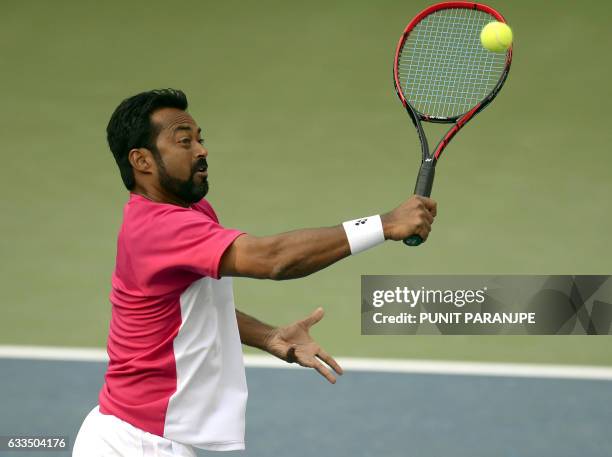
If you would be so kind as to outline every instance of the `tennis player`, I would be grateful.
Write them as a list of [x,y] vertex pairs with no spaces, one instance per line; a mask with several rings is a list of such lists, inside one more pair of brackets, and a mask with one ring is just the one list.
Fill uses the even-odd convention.
[[119,456],[195,456],[194,447],[209,450],[244,450],[245,412],[247,392],[241,344],[257,347],[287,362],[313,368],[333,384],[343,369],[311,337],[308,330],[324,316],[320,307],[303,320],[284,327],[271,327],[235,309],[232,288],[232,276],[282,280],[306,276],[349,256],[389,240],[400,240],[416,233],[426,240],[437,210],[434,200],[413,196],[396,209],[381,216],[364,217],[332,227],[298,230],[262,238],[222,226],[212,206],[204,198],[208,191],[208,152],[203,143],[201,130],[187,111],[188,103],[183,91],[168,89],[141,93],[124,100],[112,115],[107,128],[107,138],[124,183],[130,193],[123,212],[123,222],[118,236],[116,262],[110,297],[112,311],[107,348],[109,362],[98,404],[86,417],[74,442],[73,457]]

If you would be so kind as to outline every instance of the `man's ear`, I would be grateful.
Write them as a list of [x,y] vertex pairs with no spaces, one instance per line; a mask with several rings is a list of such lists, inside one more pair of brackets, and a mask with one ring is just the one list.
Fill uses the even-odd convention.
[[146,148],[134,148],[129,151],[128,156],[129,161],[133,169],[140,172],[145,173],[151,173],[153,166],[153,160],[152,153]]

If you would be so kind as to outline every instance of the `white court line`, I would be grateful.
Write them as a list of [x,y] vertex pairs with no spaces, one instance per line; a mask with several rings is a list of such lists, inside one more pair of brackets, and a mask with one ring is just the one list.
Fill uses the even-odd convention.
[[[612,368],[591,366],[501,363],[444,361],[396,359],[338,358],[339,364],[347,371],[383,372],[392,373],[412,373],[481,376],[572,379],[612,380]],[[0,358],[73,361],[98,362],[106,362],[108,358],[105,349],[26,346],[14,346],[0,345]],[[271,356],[265,355],[254,355],[246,354],[244,358],[246,366],[251,367],[291,369],[300,367],[294,364],[288,364]]]

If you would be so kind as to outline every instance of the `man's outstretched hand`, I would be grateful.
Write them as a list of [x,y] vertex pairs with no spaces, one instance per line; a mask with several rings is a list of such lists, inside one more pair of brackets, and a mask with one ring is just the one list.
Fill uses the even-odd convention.
[[309,331],[311,327],[322,319],[324,315],[323,309],[319,307],[305,319],[296,322],[287,326],[275,328],[268,335],[265,348],[268,352],[277,357],[290,363],[297,363],[302,366],[313,368],[328,380],[332,384],[336,382],[336,376],[320,362],[323,361],[339,375],[342,375],[343,371],[336,361],[318,345],[314,339],[310,336]]

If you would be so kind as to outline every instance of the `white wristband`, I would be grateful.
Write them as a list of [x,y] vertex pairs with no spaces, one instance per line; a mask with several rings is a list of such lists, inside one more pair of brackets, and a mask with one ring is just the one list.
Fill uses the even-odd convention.
[[385,238],[381,219],[379,215],[371,216],[344,222],[343,226],[350,246],[351,254],[356,254],[384,242]]

